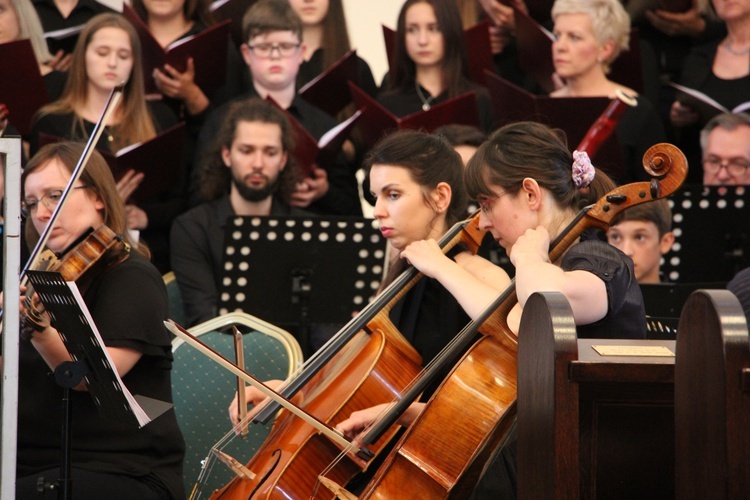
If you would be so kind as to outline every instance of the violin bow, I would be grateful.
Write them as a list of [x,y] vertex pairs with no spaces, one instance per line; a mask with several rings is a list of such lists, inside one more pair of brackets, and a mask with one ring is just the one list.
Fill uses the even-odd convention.
[[70,180],[62,193],[60,201],[51,215],[50,219],[40,237],[20,275],[21,284],[25,284],[26,276],[27,271],[36,267],[42,251],[48,240],[55,221],[63,208],[75,183],[80,177],[100,138],[108,121],[115,109],[117,104],[123,93],[124,83],[115,87],[111,92],[100,117],[96,124],[94,129],[86,144],[82,155],[72,173]]

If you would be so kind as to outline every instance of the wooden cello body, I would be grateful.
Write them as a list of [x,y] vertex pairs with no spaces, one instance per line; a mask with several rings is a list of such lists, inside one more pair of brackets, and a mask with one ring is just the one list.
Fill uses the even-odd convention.
[[[513,284],[469,326],[466,333],[471,334],[479,329],[485,335],[472,346],[434,394],[418,418],[408,429],[361,495],[359,499],[425,498],[465,498],[472,492],[484,469],[512,428],[516,410],[517,376],[516,337],[506,325],[507,314],[517,302]],[[550,261],[556,262],[578,238],[585,229],[593,227],[605,229],[616,214],[631,206],[670,195],[681,186],[687,176],[687,163],[681,151],[670,144],[658,144],[647,151],[643,161],[645,169],[654,177],[651,182],[640,182],[616,188],[594,205],[586,208],[550,246]]]
[[[375,312],[362,328],[351,336],[347,341],[291,398],[294,403],[310,415],[332,427],[349,417],[352,412],[400,398],[404,390],[421,370],[421,357],[388,318],[390,309],[420,277],[416,273],[402,285],[394,284],[398,290],[393,294],[377,299],[372,305]],[[211,499],[260,498],[298,499],[307,498],[334,498],[334,494],[318,483],[318,476],[326,470],[326,477],[344,485],[356,474],[366,469],[369,461],[351,453],[338,460],[343,449],[302,420],[282,410],[266,440],[246,467],[255,477],[239,476],[212,495]],[[478,219],[459,228],[457,234],[451,235],[449,246],[461,241],[476,249],[484,233],[477,229]],[[395,427],[367,448],[376,456],[398,431]],[[327,470],[332,462],[337,465]]]

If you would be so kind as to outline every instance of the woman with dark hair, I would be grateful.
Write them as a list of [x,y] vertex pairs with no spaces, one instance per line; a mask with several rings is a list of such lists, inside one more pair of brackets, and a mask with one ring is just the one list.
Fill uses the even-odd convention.
[[[229,93],[242,85],[246,70],[236,46],[228,38],[227,43],[227,69],[225,77],[225,84],[209,96],[195,83],[195,70],[192,58],[187,60],[187,68],[185,72],[181,72],[169,65],[155,70],[153,75],[145,75],[146,78],[153,78],[157,87],[168,99],[169,105],[174,104],[180,115],[186,118],[200,114],[208,108],[209,104],[220,105],[231,97]],[[188,37],[197,35],[215,23],[208,8],[210,3],[206,0],[133,0],[132,5],[137,14],[145,21],[151,33],[163,48]],[[193,125],[197,130],[202,122]]]
[[[351,48],[342,0],[289,0],[290,4],[302,21],[303,27],[302,38],[307,46],[297,76],[297,87],[300,88],[323,72],[344,56]],[[358,55],[358,86],[373,97],[377,94],[377,87],[369,65]]]
[[[123,93],[112,114],[96,147],[100,150],[115,153],[125,147],[152,139],[156,134],[178,124],[175,115],[163,102],[145,100],[140,41],[133,26],[119,14],[101,14],[91,19],[81,33],[73,53],[72,63],[65,89],[60,99],[42,108],[35,119],[30,140],[31,156],[39,149],[39,138],[42,133],[59,138],[80,141],[88,140],[114,87],[124,82]],[[141,237],[153,248],[155,265],[163,272],[168,271],[168,248],[167,234],[173,218],[184,209],[184,197],[178,185],[174,190],[139,205],[127,204],[128,229],[141,231]],[[117,183],[125,203],[143,180],[143,175],[129,171]]]
[[[642,297],[634,276],[632,261],[620,251],[591,235],[570,247],[559,262],[549,262],[549,245],[575,217],[582,207],[597,200],[615,187],[606,175],[592,166],[585,153],[570,152],[564,139],[546,126],[530,122],[518,122],[498,129],[477,151],[468,164],[465,174],[468,195],[479,202],[481,209],[479,227],[490,232],[506,250],[515,268],[515,286],[518,302],[506,319],[509,329],[518,335],[523,306],[533,293],[539,291],[558,291],[564,294],[571,306],[579,337],[607,338],[616,335],[629,338],[645,338],[646,324]],[[445,256],[432,239],[413,242],[401,251],[401,256],[427,276],[436,280],[452,295],[470,317],[478,317],[508,284],[507,278],[500,280]],[[475,494],[477,498],[514,497],[514,440],[511,436],[509,447],[504,448],[479,484]],[[348,436],[354,437],[369,426],[384,409],[376,407],[358,412],[336,426]],[[400,419],[399,424],[411,425],[424,409],[423,403],[413,403]],[[510,478],[497,484],[499,477]]]
[[[81,176],[73,185],[66,203],[56,220],[46,248],[65,259],[69,250],[90,231],[105,226],[123,239],[100,257],[96,266],[77,283],[118,375],[130,392],[171,403],[171,343],[162,323],[167,317],[167,295],[161,275],[148,261],[148,249],[143,245],[135,246],[127,234],[125,209],[108,166],[99,152],[94,152]],[[109,498],[184,499],[182,473],[184,442],[172,409],[141,428],[131,423],[101,416],[96,405],[83,382],[70,393],[74,414],[71,424],[71,462],[72,490],[79,498]],[[19,369],[18,446],[16,494],[20,498],[33,498],[38,495],[38,479],[56,481],[60,476],[60,441],[62,389],[49,374],[61,363],[71,360],[55,324],[34,295],[27,304],[22,300],[23,337],[20,343]],[[83,151],[83,144],[63,142],[46,145],[30,161],[23,173],[23,212],[26,217],[26,240],[32,247],[48,223]]]
[[400,117],[424,110],[429,110],[432,106],[471,91],[476,92],[477,108],[481,128],[488,133],[493,127],[492,106],[486,89],[469,81],[466,48],[460,16],[454,0],[407,0],[401,10],[398,18],[396,44],[393,63],[388,78],[388,88],[378,96],[378,101],[394,114]]
[[[410,243],[428,238],[439,239],[457,222],[465,218],[467,198],[463,188],[463,165],[459,156],[442,137],[411,130],[402,130],[385,137],[368,154],[365,164],[375,202],[373,216],[378,220],[382,234],[388,241],[388,270],[380,288],[386,287],[409,265],[401,254]],[[422,357],[422,362],[425,366],[470,320],[448,292],[435,279],[422,279],[390,311],[391,320]],[[494,282],[508,284],[509,280],[504,271],[485,260],[470,254],[460,247],[447,254],[463,266],[472,267],[494,278]],[[247,387],[248,402],[255,404],[264,399],[258,390]],[[229,411],[233,423],[238,423],[237,404],[235,399]],[[434,391],[436,385],[425,390],[425,398]]]

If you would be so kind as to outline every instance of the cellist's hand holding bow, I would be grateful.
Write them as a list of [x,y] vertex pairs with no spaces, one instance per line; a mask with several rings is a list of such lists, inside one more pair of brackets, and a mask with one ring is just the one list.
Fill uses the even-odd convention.
[[[354,439],[373,424],[382,415],[386,413],[393,403],[386,403],[353,412],[350,417],[336,425],[335,429],[340,431],[349,439]],[[399,425],[408,426],[415,420],[422,411],[425,404],[420,402],[414,402],[408,408],[399,418],[397,422]]]
[[[247,404],[255,406],[267,399],[265,395],[257,389],[251,386],[245,386],[245,395]],[[240,411],[238,394],[236,393],[228,409],[230,420],[235,427],[240,423]],[[268,380],[263,383],[276,392],[283,382],[284,381],[279,380]]]

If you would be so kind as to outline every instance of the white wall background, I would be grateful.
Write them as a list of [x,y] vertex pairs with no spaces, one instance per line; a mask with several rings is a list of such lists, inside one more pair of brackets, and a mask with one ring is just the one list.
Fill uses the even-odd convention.
[[359,56],[369,63],[377,84],[380,85],[382,78],[387,71],[387,62],[382,32],[382,24],[395,30],[397,17],[404,0],[343,0],[351,46],[356,49]]

